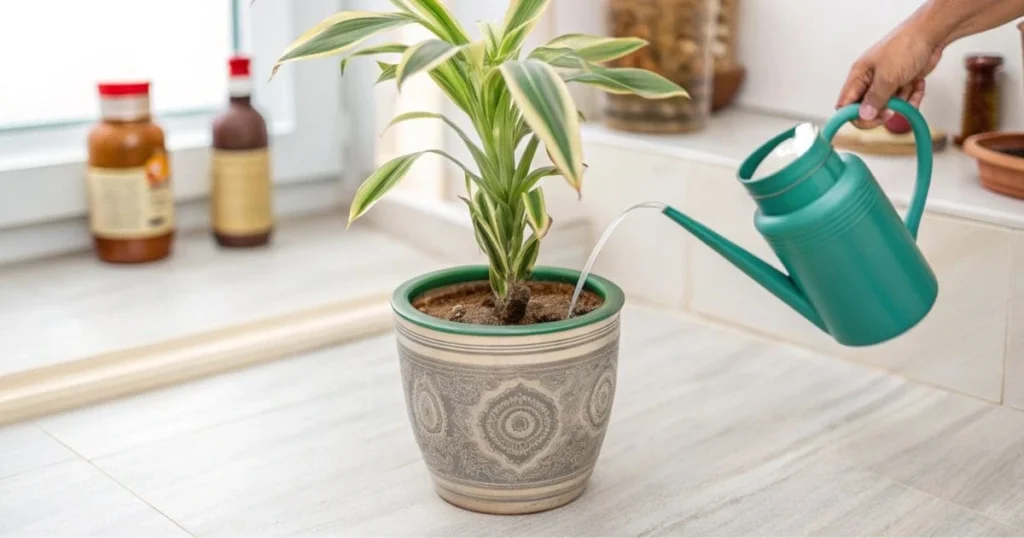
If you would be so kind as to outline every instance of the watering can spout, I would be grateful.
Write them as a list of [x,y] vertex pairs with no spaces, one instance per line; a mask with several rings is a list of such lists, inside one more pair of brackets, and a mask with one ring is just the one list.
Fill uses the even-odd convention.
[[666,206],[661,212],[666,216],[684,228],[790,307],[823,331],[828,332],[823,320],[793,279],[729,240],[700,223],[670,206]]

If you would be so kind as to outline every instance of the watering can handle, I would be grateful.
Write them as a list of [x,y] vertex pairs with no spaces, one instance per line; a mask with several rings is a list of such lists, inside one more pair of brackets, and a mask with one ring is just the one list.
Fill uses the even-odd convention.
[[[916,182],[912,198],[905,217],[905,224],[911,235],[916,239],[930,185],[933,166],[933,154],[931,132],[925,119],[917,109],[904,100],[897,98],[891,98],[888,103],[887,107],[903,115],[909,122],[913,131],[916,145],[917,165],[917,173]],[[851,104],[841,109],[825,124],[822,134],[825,140],[831,143],[838,130],[845,124],[859,117],[859,104]]]

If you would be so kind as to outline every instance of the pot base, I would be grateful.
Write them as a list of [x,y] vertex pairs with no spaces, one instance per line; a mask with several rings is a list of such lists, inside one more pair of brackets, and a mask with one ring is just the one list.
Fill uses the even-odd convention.
[[474,495],[464,488],[455,485],[451,490],[434,476],[435,490],[442,499],[457,507],[479,513],[498,515],[521,515],[542,512],[565,506],[580,497],[585,490],[590,476],[589,471],[579,480],[569,481],[569,490],[562,484],[547,489],[552,490],[545,496],[538,496],[535,490],[512,490],[500,492],[491,492],[491,495],[483,496]]

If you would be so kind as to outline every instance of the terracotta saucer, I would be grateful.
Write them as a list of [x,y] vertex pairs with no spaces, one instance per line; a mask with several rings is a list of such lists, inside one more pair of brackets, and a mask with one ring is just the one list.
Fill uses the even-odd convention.
[[[999,193],[1017,198],[1024,199],[1024,132],[993,132],[974,135],[966,140],[963,147],[965,153],[977,159],[978,163],[980,181],[983,187]],[[1006,153],[1007,150],[1017,151],[1019,156]]]

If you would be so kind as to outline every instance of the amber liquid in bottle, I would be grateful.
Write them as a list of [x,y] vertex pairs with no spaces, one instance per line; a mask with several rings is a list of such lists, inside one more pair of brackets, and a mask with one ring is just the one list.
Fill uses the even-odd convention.
[[88,168],[86,174],[86,188],[88,195],[90,228],[98,258],[109,263],[143,263],[161,259],[170,255],[174,230],[174,208],[170,180],[169,162],[163,130],[151,121],[149,105],[149,82],[134,83],[107,83],[99,85],[102,121],[90,131],[88,138]]
[[251,83],[248,58],[235,57],[230,60],[231,79],[229,84],[230,100],[228,108],[215,119],[213,130],[213,149],[211,203],[211,219],[213,234],[218,244],[225,247],[253,247],[268,244],[272,233],[273,223],[268,135],[265,119],[251,104]]
[[967,138],[975,134],[990,132],[998,130],[1000,122],[998,72],[1003,63],[1003,58],[998,55],[972,55],[964,59],[968,74],[965,86],[960,135],[954,136],[954,143],[961,146]]

